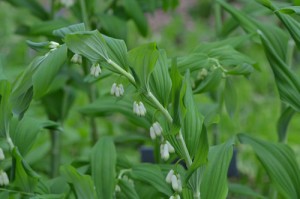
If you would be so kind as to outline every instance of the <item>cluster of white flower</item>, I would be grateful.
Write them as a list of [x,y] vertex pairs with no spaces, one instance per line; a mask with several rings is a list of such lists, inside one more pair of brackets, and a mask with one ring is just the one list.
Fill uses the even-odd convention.
[[117,85],[116,83],[113,83],[111,90],[111,95],[113,95],[117,97],[119,97],[123,95],[124,93],[124,88],[122,84]]
[[147,111],[146,110],[145,106],[144,105],[141,101],[139,102],[134,101],[133,106],[133,111],[136,115],[141,116],[145,116]]
[[59,43],[52,41],[50,41],[48,46],[51,50],[52,51],[58,48],[60,45]]
[[0,173],[0,186],[5,186],[9,184],[9,179],[5,171],[1,170]]
[[82,64],[82,56],[78,54],[75,53],[72,57],[71,60],[72,63],[78,64]]
[[169,159],[170,155],[169,153],[174,153],[175,151],[174,147],[167,141],[166,142],[160,145],[160,150],[161,158],[166,161],[167,160]]
[[99,64],[97,63],[98,64],[93,64],[91,68],[90,69],[90,74],[96,77],[100,76],[99,75],[102,71]]
[[152,140],[155,140],[156,138],[156,136],[161,136],[161,134],[163,130],[161,126],[158,122],[155,122],[150,128],[150,136]]
[[173,190],[176,192],[173,196],[170,197],[170,199],[180,199],[180,195],[178,194],[177,193],[182,192],[182,184],[180,174],[174,172],[173,168],[172,170],[170,170],[166,177],[166,182],[172,185]]

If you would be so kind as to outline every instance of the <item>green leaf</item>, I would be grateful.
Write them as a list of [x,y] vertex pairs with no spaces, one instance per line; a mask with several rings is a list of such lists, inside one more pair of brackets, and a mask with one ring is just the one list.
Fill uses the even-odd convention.
[[33,75],[32,79],[33,87],[33,95],[35,99],[37,99],[45,95],[48,91],[52,82],[56,76],[66,60],[67,56],[67,49],[65,45],[63,45],[54,50],[55,51],[50,51],[46,58],[41,62],[36,71]]
[[180,57],[179,56],[177,62],[178,70],[179,70],[181,74],[185,74],[188,69],[192,74],[194,71],[198,71],[199,69],[206,68],[209,66],[208,55],[204,53],[193,53],[186,56]]
[[104,60],[108,60],[109,58],[107,51],[107,47],[104,39],[102,35],[96,30],[94,31],[87,31],[75,33],[71,33],[67,35],[66,34],[65,40],[67,47],[72,51],[77,54],[83,55],[85,57],[94,63],[99,63],[99,62]]
[[[201,185],[201,197],[208,199],[224,199],[227,197],[228,191],[227,174],[229,165],[232,157],[233,151],[234,138],[227,141],[227,142],[220,145],[214,146],[210,148],[208,158],[208,163],[206,167],[205,171]],[[210,191],[213,186],[214,191]]]
[[285,7],[277,9],[277,11],[285,14],[298,14],[299,16],[300,12],[300,6],[288,6],[286,7]]
[[76,198],[79,199],[95,199],[96,197],[96,193],[95,191],[93,182],[90,176],[80,174],[74,167],[67,165],[60,167],[60,171],[62,175],[66,180],[67,182],[71,184],[73,189],[76,194]]
[[63,38],[68,34],[73,33],[84,31],[85,31],[85,27],[84,23],[78,23],[80,24],[69,25],[71,26],[61,28],[53,31],[53,35]]
[[10,100],[11,86],[8,80],[0,79],[0,136],[5,137],[7,132],[9,132],[9,122],[12,114],[11,113],[11,105]]
[[278,138],[280,142],[284,142],[286,140],[287,134],[287,129],[290,121],[294,115],[295,113],[294,109],[293,109],[290,107],[286,107],[282,112],[279,119],[278,118],[277,125],[277,130]]
[[149,79],[152,72],[153,71],[156,64],[159,56],[159,52],[157,49],[156,43],[150,43],[148,44],[142,45],[129,51],[128,56],[129,61],[130,65],[134,70],[136,74],[139,79],[138,82],[140,85],[142,90],[147,91],[145,90],[149,90]]
[[235,112],[236,112],[237,104],[237,94],[235,88],[231,79],[230,78],[226,78],[225,84],[224,95],[224,100],[226,109],[229,115],[229,116],[233,117]]
[[120,198],[124,199],[138,199],[140,198],[137,193],[133,185],[128,182],[128,181],[121,179],[120,178],[118,185],[119,185],[121,189],[121,193],[123,197]]
[[208,72],[208,74],[203,80],[199,80],[196,82],[196,86],[194,90],[194,93],[201,93],[209,91],[212,91],[216,89],[219,85],[223,77],[223,71],[219,68],[217,68],[210,72]]
[[128,15],[132,18],[141,34],[144,36],[147,36],[148,30],[148,26],[147,19],[144,14],[137,0],[124,0],[123,3],[123,5],[127,14]]
[[282,59],[278,55],[273,46],[268,39],[264,34],[260,32],[260,36],[265,50],[266,55],[269,61],[275,77],[276,81],[277,88],[278,88],[281,100],[289,105],[295,110],[299,112],[300,110],[300,83],[299,78],[294,74],[296,73],[292,72]]
[[99,139],[99,140],[93,148],[92,150],[91,159],[91,165],[92,177],[95,185],[98,198],[103,198],[112,199],[113,197],[114,192],[115,188],[116,168],[116,151],[112,138],[108,137],[103,137]]
[[296,161],[295,155],[292,150],[288,145],[282,144],[277,144],[257,139],[256,139],[244,134],[239,134],[238,137],[241,143],[251,145],[256,155],[268,174],[277,191],[281,194],[286,198],[295,198],[295,199],[300,197],[300,189],[299,191],[300,183],[300,172],[299,167]]
[[35,173],[25,161],[22,156],[19,152],[17,147],[14,147],[12,151],[13,163],[13,169],[15,178],[14,182],[16,186],[20,188],[22,190],[31,193],[33,193],[37,184],[39,176]]
[[259,199],[266,199],[265,197],[258,193],[257,193],[253,190],[247,186],[239,184],[234,183],[230,183],[229,186],[229,192],[232,193],[237,194],[243,196],[248,196],[252,198]]
[[161,170],[157,165],[149,164],[148,164],[144,163],[146,164],[141,164],[133,166],[131,175],[133,179],[135,179],[141,181],[150,185],[160,192],[169,197],[170,196],[173,194],[171,189],[169,185],[167,184],[165,180],[165,175],[164,177]]
[[193,98],[193,94],[190,81],[190,76],[188,71],[185,76],[186,90],[183,100],[183,104],[186,112],[181,129],[183,137],[187,146],[190,156],[193,158],[199,149],[199,147],[201,143],[201,139],[200,139],[203,123],[203,117],[200,113]]
[[168,68],[166,52],[162,50],[159,50],[159,56],[157,62],[153,71],[150,78],[150,87],[151,91],[157,98],[165,107],[168,105],[170,92],[171,92],[172,83],[171,79],[169,75]]

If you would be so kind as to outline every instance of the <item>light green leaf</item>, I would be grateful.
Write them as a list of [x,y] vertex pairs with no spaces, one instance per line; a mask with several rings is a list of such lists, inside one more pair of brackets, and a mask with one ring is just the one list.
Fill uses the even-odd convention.
[[137,0],[124,0],[123,3],[123,5],[127,14],[132,18],[138,28],[138,29],[143,36],[146,36],[148,32],[148,25],[147,20]]
[[166,52],[162,50],[159,51],[159,56],[157,62],[153,71],[150,78],[150,87],[151,91],[164,106],[167,106],[169,101],[169,96],[171,91],[172,83],[171,79],[169,75],[168,68]]
[[50,87],[51,83],[57,75],[59,71],[63,65],[66,60],[67,56],[67,49],[65,45],[63,45],[54,50],[55,51],[50,51],[46,58],[41,62],[36,71],[33,75],[32,79],[33,87],[33,95],[35,99],[37,99],[45,95]]
[[285,14],[298,14],[299,16],[300,12],[300,6],[288,6],[286,7],[280,8],[276,11],[278,11]]
[[150,43],[138,47],[133,49],[128,53],[128,57],[130,65],[134,70],[136,75],[137,75],[138,79],[137,83],[140,85],[142,90],[145,91],[149,90],[149,79],[152,72],[153,71],[158,59],[159,55],[159,53],[157,49],[156,43]]
[[169,197],[170,196],[173,194],[171,189],[169,185],[167,184],[165,180],[165,175],[164,177],[161,170],[157,165],[149,164],[148,164],[144,163],[146,164],[141,164],[133,166],[131,175],[133,179],[135,179],[141,181],[150,185],[160,192]]
[[87,31],[76,33],[71,33],[66,36],[65,39],[66,44],[69,49],[75,53],[79,54],[85,57],[94,63],[98,63],[101,61],[108,60],[109,58],[107,51],[107,47],[104,39],[100,33],[96,30],[94,31]]
[[295,199],[300,197],[300,170],[295,158],[295,155],[291,149],[287,145],[283,144],[277,144],[257,139],[256,139],[244,134],[239,134],[238,137],[241,143],[251,145],[256,155],[268,174],[277,191],[282,194],[286,199],[295,198]]
[[[230,138],[227,142],[220,145],[214,146],[210,148],[208,158],[208,163],[206,167],[205,171],[201,185],[201,197],[208,199],[224,199],[227,197],[228,191],[227,174],[229,165],[232,157],[234,140]],[[210,191],[213,186],[214,191]]]
[[53,35],[63,38],[68,34],[70,33],[74,33],[78,32],[85,31],[85,27],[84,23],[78,23],[80,24],[76,24],[61,28],[53,31]]
[[60,167],[60,171],[63,177],[65,178],[67,182],[71,184],[74,191],[77,199],[93,199],[97,198],[93,182],[90,176],[80,174],[74,167],[67,165]]
[[207,68],[209,65],[208,57],[207,54],[203,53],[193,53],[186,56],[180,57],[179,56],[177,62],[178,70],[179,70],[181,74],[185,74],[187,70],[190,70],[191,74],[192,73],[195,71],[197,71],[202,68]]
[[93,148],[92,150],[91,159],[91,172],[94,183],[96,187],[96,190],[98,198],[112,199],[113,197],[114,192],[115,188],[116,168],[116,151],[112,138],[108,137],[103,137],[99,139],[99,140]]

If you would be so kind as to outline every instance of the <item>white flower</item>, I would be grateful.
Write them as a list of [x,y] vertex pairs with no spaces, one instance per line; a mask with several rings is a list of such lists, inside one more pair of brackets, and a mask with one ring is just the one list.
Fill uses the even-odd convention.
[[182,192],[182,185],[181,178],[179,174],[177,174],[178,188],[177,192],[178,190],[178,192]]
[[173,190],[177,191],[179,188],[178,181],[176,175],[172,175],[171,180],[171,182]]
[[99,64],[93,64],[90,70],[90,74],[96,77],[98,77],[101,72],[101,69]]
[[153,126],[155,134],[158,136],[160,136],[163,130],[161,126],[158,122],[156,122],[151,126]]
[[167,160],[169,159],[170,155],[169,154],[168,145],[166,144],[162,144],[161,147],[161,158],[166,161]]
[[141,116],[145,116],[146,112],[147,112],[145,107],[143,103],[141,101],[139,102],[134,101],[133,107],[133,111],[136,115]]
[[60,0],[60,3],[64,6],[68,8],[74,5],[75,1],[74,3],[74,0]]
[[174,174],[174,170],[172,168],[167,175],[166,177],[166,181],[167,183],[171,183],[171,179]]
[[171,195],[169,199],[174,199],[176,198],[172,195],[172,197]]
[[116,96],[117,97],[122,96],[124,93],[124,89],[122,84],[117,85],[115,82],[112,86],[111,90],[111,94]]
[[0,173],[0,186],[7,185],[9,184],[9,179],[6,173],[6,172],[1,170]]
[[150,128],[150,136],[152,140],[155,140],[156,139],[156,135],[153,127],[152,125]]
[[2,148],[0,148],[0,160],[4,160],[5,158],[5,156],[3,152]]
[[48,48],[49,47],[52,51],[54,49],[55,50],[58,46],[59,48],[60,44],[56,42],[52,41],[50,41],[49,44]]
[[206,68],[202,68],[200,72],[199,72],[197,77],[200,81],[201,80],[205,79],[208,74],[208,72]]
[[72,57],[71,59],[71,63],[72,62],[76,64],[82,64],[82,56],[78,54],[75,53]]
[[180,195],[176,194],[178,195],[175,195],[174,199],[180,199]]
[[168,145],[168,150],[170,153],[174,153],[175,151],[174,147],[167,141],[166,142],[167,147]]

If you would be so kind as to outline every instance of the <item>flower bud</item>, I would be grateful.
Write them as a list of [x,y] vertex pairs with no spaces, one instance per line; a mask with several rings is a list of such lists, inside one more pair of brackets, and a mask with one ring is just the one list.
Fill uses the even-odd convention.
[[178,191],[179,187],[178,182],[176,175],[172,175],[171,180],[171,182],[173,190]]
[[167,183],[171,183],[171,179],[174,174],[174,170],[172,168],[167,175],[166,177],[166,181]]
[[115,188],[115,192],[121,192],[121,189],[119,185],[116,185]]
[[169,156],[168,145],[166,144],[163,145],[162,159],[166,161],[169,159],[170,155]]
[[161,126],[158,122],[155,122],[153,125],[154,131],[156,134],[156,135],[160,136],[163,130]]
[[111,95],[114,95],[116,90],[117,84],[115,83],[114,82],[111,88]]
[[180,199],[180,195],[178,194],[176,195],[175,195],[174,199]]
[[176,198],[172,195],[172,197],[171,195],[169,199],[174,199]]
[[68,8],[74,5],[75,1],[74,3],[74,0],[60,0],[60,3],[67,8]]

